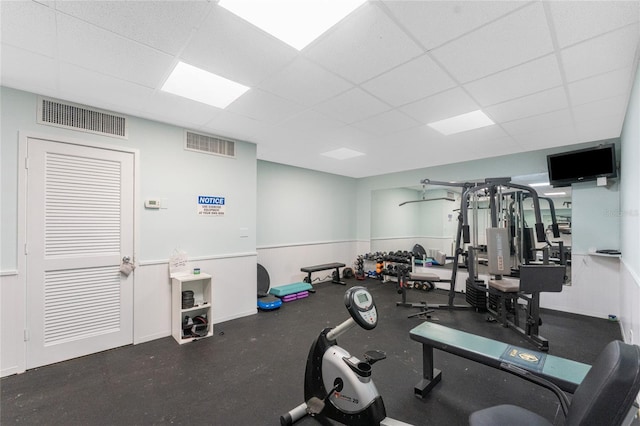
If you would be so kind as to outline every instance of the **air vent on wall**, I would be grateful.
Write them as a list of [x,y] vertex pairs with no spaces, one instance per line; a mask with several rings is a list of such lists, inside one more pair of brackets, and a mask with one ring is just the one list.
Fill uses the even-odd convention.
[[186,131],[185,142],[185,149],[188,150],[229,157],[235,157],[235,142],[217,137],[208,136]]
[[127,128],[126,117],[76,104],[40,97],[38,104],[38,115],[37,119],[38,123],[48,125],[104,135],[127,139]]

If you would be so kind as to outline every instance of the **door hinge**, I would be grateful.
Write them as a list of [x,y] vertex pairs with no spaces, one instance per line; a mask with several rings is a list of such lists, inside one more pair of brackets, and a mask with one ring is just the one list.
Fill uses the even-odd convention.
[[30,254],[28,252],[28,245],[26,242],[24,245],[24,254],[26,255]]
[[25,159],[25,163],[24,165],[25,169],[29,169],[29,157],[26,157]]
[[28,329],[24,329],[24,340],[25,342],[30,340],[30,334]]

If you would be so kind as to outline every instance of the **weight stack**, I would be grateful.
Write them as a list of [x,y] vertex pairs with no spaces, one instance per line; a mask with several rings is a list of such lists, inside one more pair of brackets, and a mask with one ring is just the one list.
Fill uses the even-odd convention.
[[466,289],[465,298],[467,303],[468,303],[478,311],[486,311],[487,303],[487,295],[485,291],[477,288],[474,284],[471,278],[466,279]]
[[182,309],[188,309],[193,307],[194,305],[194,292],[190,290],[188,290],[182,292]]
[[500,305],[498,296],[491,294],[489,294],[488,301],[489,301],[488,304],[489,308],[497,312],[499,308],[499,304]]

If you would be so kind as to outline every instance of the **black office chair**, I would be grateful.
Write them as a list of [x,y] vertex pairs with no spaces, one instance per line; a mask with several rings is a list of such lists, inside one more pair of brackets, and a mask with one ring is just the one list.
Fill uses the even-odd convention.
[[[564,424],[568,426],[581,425],[599,425],[616,426],[621,425],[630,412],[635,399],[640,391],[640,347],[613,340],[602,351],[569,402],[567,395],[555,385],[527,371],[509,364],[501,365],[505,370],[552,390],[558,397],[565,416]],[[514,405],[500,405],[475,412],[470,415],[469,422],[471,426],[526,425],[552,425],[548,420],[530,411]]]

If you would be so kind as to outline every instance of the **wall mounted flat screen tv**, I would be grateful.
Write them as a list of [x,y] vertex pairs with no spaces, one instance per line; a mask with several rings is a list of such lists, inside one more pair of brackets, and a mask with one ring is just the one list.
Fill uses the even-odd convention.
[[550,184],[555,187],[560,186],[568,186],[574,183],[595,180],[599,177],[604,177],[613,178],[617,177],[617,171],[615,149],[615,144],[606,144],[595,147],[556,154],[547,155],[547,160],[549,180]]

